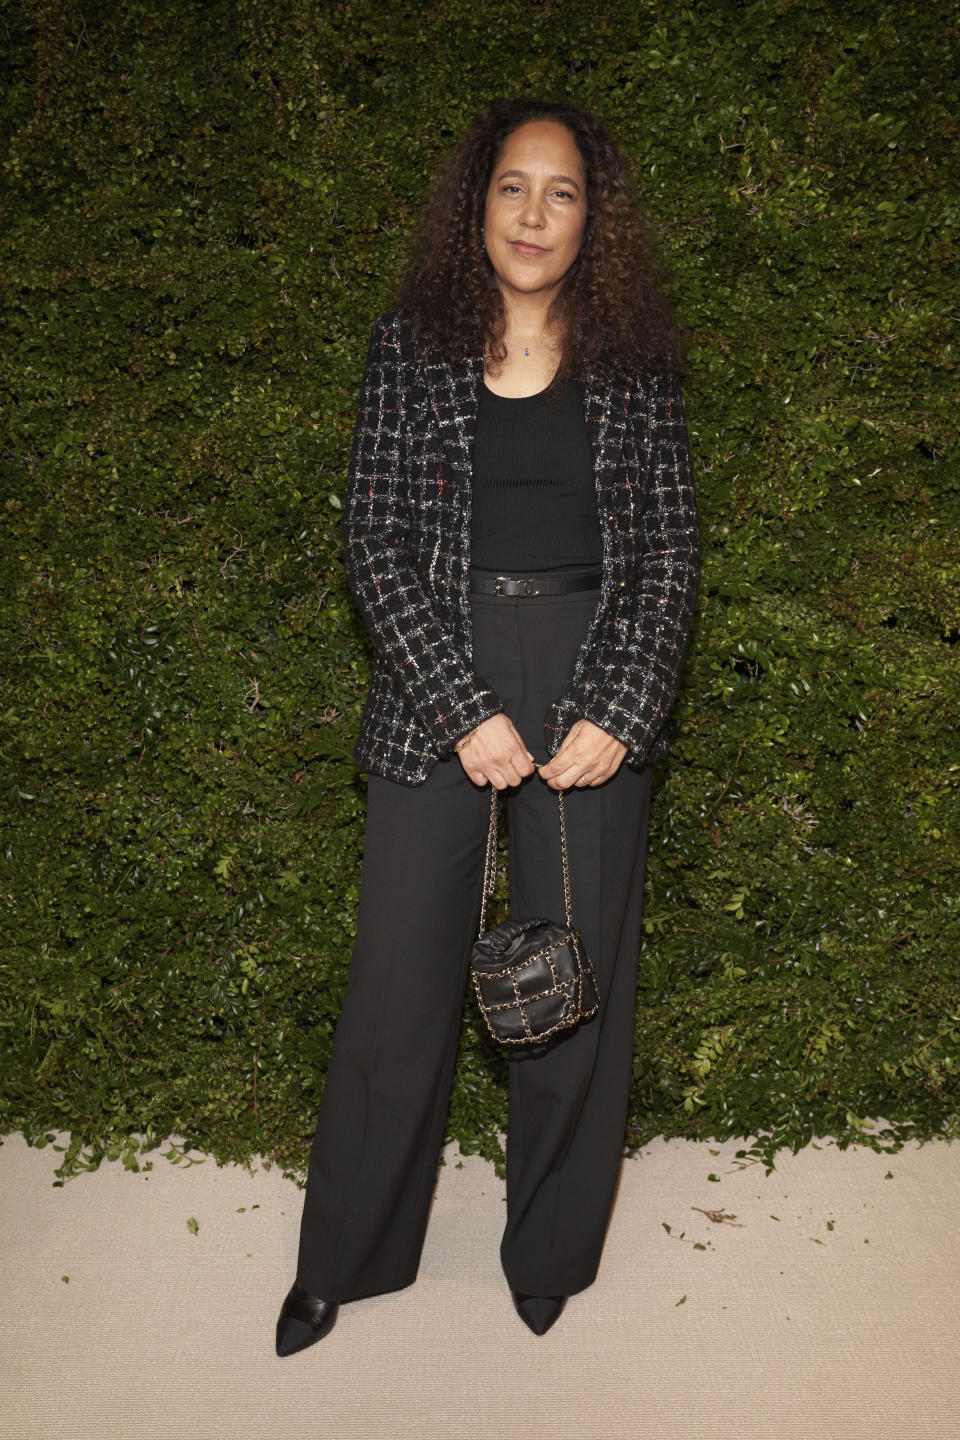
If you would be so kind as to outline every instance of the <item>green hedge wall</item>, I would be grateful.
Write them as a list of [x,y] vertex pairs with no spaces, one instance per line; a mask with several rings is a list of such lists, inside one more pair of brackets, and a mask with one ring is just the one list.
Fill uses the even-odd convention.
[[[955,322],[958,25],[952,4],[798,1],[694,6],[633,0],[588,7],[549,0],[437,0],[431,7],[377,0],[87,1],[32,0],[0,9],[5,145],[2,203],[2,789],[0,1011],[6,1057],[0,1130],[70,1131],[64,1174],[178,1134],[221,1159],[267,1154],[292,1171],[304,1164],[353,936],[365,787],[350,758],[370,653],[342,580],[337,522],[368,325],[388,300],[429,172],[474,111],[496,94],[528,92],[594,107],[633,157],[692,340],[686,387],[703,522],[704,580],[673,755],[655,793],[630,1135],[749,1136],[764,1157],[819,1133],[883,1143],[956,1131],[960,1030],[960,843],[957,820],[960,613]],[[488,1047],[468,1006],[449,1128],[465,1148],[498,1158],[506,1063]]]

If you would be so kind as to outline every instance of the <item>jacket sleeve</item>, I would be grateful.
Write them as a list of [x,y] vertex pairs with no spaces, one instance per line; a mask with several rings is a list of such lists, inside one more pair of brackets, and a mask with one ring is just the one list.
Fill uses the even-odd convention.
[[436,612],[415,564],[407,473],[408,451],[404,420],[413,362],[405,349],[398,319],[384,316],[374,326],[368,352],[349,468],[343,530],[346,576],[379,657],[397,683],[407,705],[428,734],[437,755],[449,755],[458,738],[504,707],[501,700],[474,672],[461,645]]
[[553,751],[577,718],[588,718],[627,746],[629,759],[638,764],[664,747],[658,744],[679,687],[680,674],[695,609],[699,570],[699,535],[688,436],[679,382],[671,375],[651,375],[637,395],[646,399],[638,417],[645,430],[636,449],[640,472],[630,478],[637,489],[635,550],[637,565],[614,581],[600,611],[594,633],[578,659],[571,686],[547,718],[553,732]]

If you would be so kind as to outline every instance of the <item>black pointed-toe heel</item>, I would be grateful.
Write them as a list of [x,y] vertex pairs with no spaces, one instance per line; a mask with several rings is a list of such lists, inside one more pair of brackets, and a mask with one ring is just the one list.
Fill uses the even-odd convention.
[[567,1301],[567,1295],[553,1296],[541,1296],[529,1295],[518,1292],[512,1292],[514,1303],[519,1315],[534,1334],[540,1336],[546,1333],[559,1317]]
[[278,1356],[286,1356],[302,1351],[327,1336],[335,1324],[339,1308],[339,1302],[320,1299],[312,1295],[295,1280],[283,1303],[276,1327],[276,1352]]

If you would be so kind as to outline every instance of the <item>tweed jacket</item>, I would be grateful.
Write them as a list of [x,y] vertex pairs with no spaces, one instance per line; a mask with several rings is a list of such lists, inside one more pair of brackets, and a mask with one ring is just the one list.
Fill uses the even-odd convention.
[[[346,575],[375,646],[376,657],[354,757],[362,767],[399,783],[421,784],[439,758],[450,757],[457,739],[503,708],[501,700],[473,671],[469,585],[472,451],[483,366],[482,355],[456,367],[423,359],[401,314],[381,316],[372,329],[350,462],[344,520]],[[666,753],[665,723],[674,700],[696,597],[699,553],[697,519],[682,399],[675,378],[649,374],[634,383],[586,387],[584,407],[593,457],[603,547],[602,594],[565,691],[544,715],[545,748],[551,757],[576,719],[588,718],[627,745],[627,762],[637,767]]]

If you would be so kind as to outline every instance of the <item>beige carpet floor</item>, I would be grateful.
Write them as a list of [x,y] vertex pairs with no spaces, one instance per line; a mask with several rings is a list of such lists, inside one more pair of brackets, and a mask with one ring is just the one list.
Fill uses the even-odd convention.
[[655,1143],[625,1166],[599,1280],[570,1303],[554,1330],[538,1340],[515,1316],[497,1263],[504,1190],[488,1163],[449,1152],[442,1167],[418,1284],[406,1291],[344,1306],[332,1335],[308,1352],[279,1361],[272,1352],[275,1317],[294,1270],[301,1193],[275,1170],[173,1165],[157,1155],[152,1170],[136,1175],[112,1164],[53,1189],[56,1156],[10,1136],[0,1147],[0,1296],[0,1433],[4,1440],[205,1440],[209,1437],[357,1440],[601,1440],[951,1440],[960,1435],[960,1146],[938,1142],[889,1155],[822,1144],[781,1156],[773,1174],[735,1161],[736,1144]]

